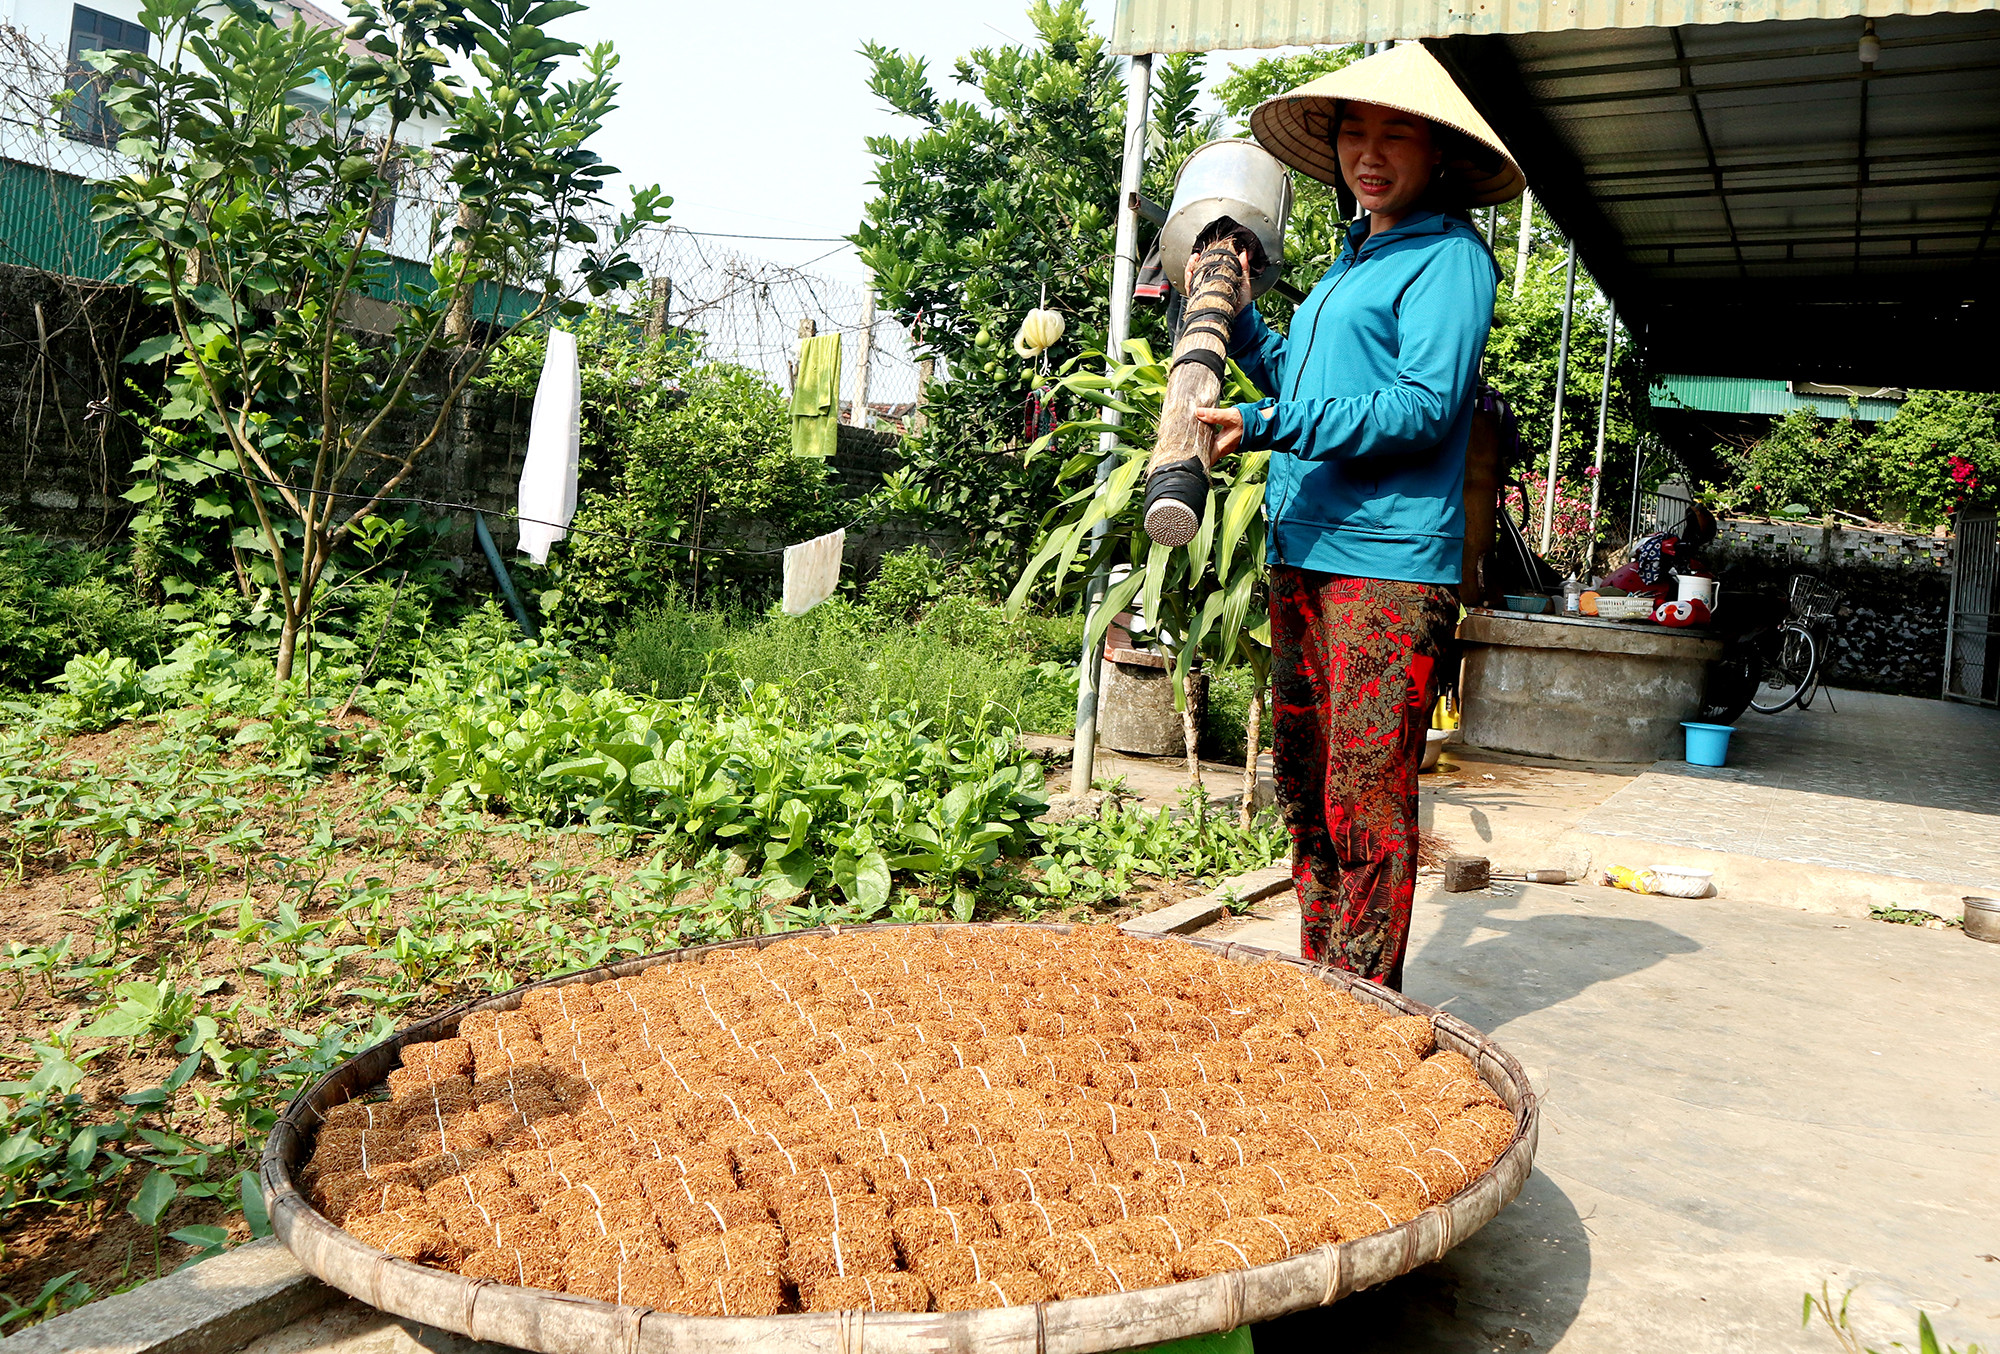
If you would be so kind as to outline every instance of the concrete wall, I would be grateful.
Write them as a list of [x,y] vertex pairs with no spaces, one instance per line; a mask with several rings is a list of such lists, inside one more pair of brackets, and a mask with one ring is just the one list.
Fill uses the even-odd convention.
[[[100,547],[120,539],[135,506],[119,497],[132,484],[131,464],[141,451],[141,436],[131,416],[144,413],[151,370],[122,365],[120,359],[142,339],[165,329],[157,314],[137,305],[128,290],[0,264],[0,518],[39,534]],[[533,401],[475,393],[464,401],[442,447],[424,463],[403,491],[412,497],[479,507],[504,552],[510,554],[517,534],[511,519]],[[896,436],[843,426],[831,465],[838,495],[855,507],[902,463]],[[891,522],[876,522],[850,533],[849,560],[867,577],[884,553],[918,543],[943,553],[958,541]],[[484,574],[467,516],[457,513],[446,553]],[[747,565],[750,573],[780,571],[780,556]],[[753,547],[789,542],[752,540]]]
[[1856,527],[1824,526],[1818,523],[1775,522],[1758,519],[1723,518],[1718,523],[1718,545],[1726,551],[1796,559],[1802,567],[1819,568],[1859,564],[1948,569],[1952,542],[1948,536],[1907,534]]
[[[46,535],[97,545],[107,544],[121,532],[134,506],[117,498],[130,484],[130,464],[138,453],[139,439],[125,415],[142,406],[149,373],[119,361],[142,339],[162,330],[157,317],[139,308],[129,290],[0,265],[0,513],[15,524]],[[126,383],[139,383],[136,394]]]

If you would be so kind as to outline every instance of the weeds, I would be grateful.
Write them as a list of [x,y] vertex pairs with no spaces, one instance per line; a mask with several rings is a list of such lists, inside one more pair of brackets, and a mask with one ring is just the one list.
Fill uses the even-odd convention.
[[[1833,1304],[1829,1285],[1823,1281],[1819,1295],[1808,1291],[1804,1296],[1802,1326],[1811,1326],[1815,1313],[1819,1315],[1845,1354],[1881,1354],[1872,1347],[1865,1346],[1850,1326],[1848,1312],[1852,1291],[1845,1292],[1837,1308]],[[1962,1347],[1946,1345],[1939,1341],[1926,1313],[1918,1313],[1918,1337],[1917,1354],[1983,1354],[1979,1344]],[[1890,1344],[1891,1350],[1904,1350],[1910,1348],[1899,1341]]]
[[1871,919],[1888,923],[1923,927],[1931,929],[1946,929],[1963,926],[1962,919],[1943,917],[1923,909],[1908,909],[1885,905],[1871,908],[1870,913]]

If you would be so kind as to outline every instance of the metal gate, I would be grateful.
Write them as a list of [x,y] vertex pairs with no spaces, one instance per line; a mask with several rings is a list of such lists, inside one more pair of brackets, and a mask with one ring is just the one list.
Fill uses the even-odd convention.
[[1943,695],[1948,699],[2000,706],[2000,542],[1996,542],[1995,509],[1964,509],[1957,515],[1951,600],[1946,639]]

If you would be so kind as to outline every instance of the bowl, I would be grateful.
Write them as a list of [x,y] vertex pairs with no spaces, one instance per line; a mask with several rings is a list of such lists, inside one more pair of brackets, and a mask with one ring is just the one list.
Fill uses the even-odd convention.
[[1699,898],[1707,896],[1711,888],[1712,871],[1693,867],[1669,865],[1653,867],[1649,881],[1655,894],[1684,898]]
[[1505,595],[1504,600],[1507,609],[1514,612],[1528,614],[1540,614],[1548,611],[1550,603],[1546,596],[1538,595]]
[[1431,728],[1426,730],[1426,745],[1421,761],[1420,770],[1426,771],[1435,769],[1441,757],[1443,747],[1450,735],[1450,730]]

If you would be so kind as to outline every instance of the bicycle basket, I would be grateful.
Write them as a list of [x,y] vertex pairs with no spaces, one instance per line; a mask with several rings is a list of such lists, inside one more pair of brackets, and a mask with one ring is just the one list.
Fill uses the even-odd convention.
[[1791,609],[1794,617],[1809,622],[1832,618],[1839,594],[1836,590],[1811,575],[1796,575],[1791,581]]

